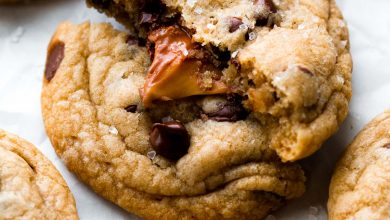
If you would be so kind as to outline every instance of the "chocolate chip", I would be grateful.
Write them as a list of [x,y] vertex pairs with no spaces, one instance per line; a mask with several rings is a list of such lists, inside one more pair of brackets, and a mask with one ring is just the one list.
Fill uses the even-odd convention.
[[139,43],[138,38],[133,36],[129,35],[126,40],[126,43],[129,45],[138,45]]
[[56,72],[60,65],[64,57],[64,52],[65,46],[63,42],[57,42],[56,44],[49,49],[46,63],[45,70],[45,78],[49,81],[51,81],[54,76],[55,76]]
[[128,106],[124,109],[128,112],[135,113],[137,109],[137,105],[130,105]]
[[390,149],[390,143],[386,144],[383,146],[383,148]]
[[226,103],[224,103],[220,105],[218,110],[214,112],[205,114],[207,115],[209,119],[220,122],[233,122],[241,120],[244,120],[247,116],[248,114],[246,110],[242,107],[241,103],[242,99],[237,96],[229,96]]
[[184,125],[177,121],[171,121],[169,122],[157,123],[153,124],[152,130],[150,136],[150,142],[156,152],[166,158],[172,160],[176,161],[186,154],[190,145],[190,137]]
[[243,24],[242,19],[237,17],[230,17],[229,20],[229,32],[232,33],[239,29],[240,25]]

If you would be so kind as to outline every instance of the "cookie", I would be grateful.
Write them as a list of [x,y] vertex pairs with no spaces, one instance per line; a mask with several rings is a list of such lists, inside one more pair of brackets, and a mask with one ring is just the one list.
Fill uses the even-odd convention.
[[0,219],[78,219],[77,212],[74,199],[65,181],[50,161],[31,144],[24,140],[0,129]]
[[[216,0],[196,1],[150,0],[146,1],[126,0],[87,0],[88,4],[114,17],[136,34],[133,39],[147,45],[153,60],[143,91],[144,95],[143,102],[148,107],[152,101],[176,100],[197,95],[234,94],[240,96],[242,105],[269,131],[267,135],[271,146],[284,161],[294,161],[308,156],[320,148],[323,142],[337,130],[347,114],[349,101],[351,97],[351,80],[352,64],[349,48],[348,29],[334,0],[306,0],[292,1],[252,0],[232,1]],[[180,75],[184,68],[186,75]],[[171,62],[176,65],[170,67]],[[174,45],[170,47],[165,44]]]
[[150,55],[142,43],[127,33],[114,30],[110,24],[94,24],[86,23],[78,25],[63,23],[58,28],[49,45],[42,94],[42,108],[45,127],[48,135],[57,153],[63,160],[67,167],[99,194],[130,212],[147,219],[235,219],[242,218],[259,219],[280,206],[287,200],[298,197],[304,193],[305,176],[299,165],[290,163],[282,163],[275,152],[269,148],[268,127],[262,125],[241,106],[239,97],[218,95],[188,97],[178,100],[153,102],[151,107],[144,107],[140,90],[146,82],[147,72],[151,64]]
[[390,110],[389,110],[378,116],[365,127],[355,138],[346,151],[337,165],[331,181],[328,204],[329,219],[390,219],[390,118]]

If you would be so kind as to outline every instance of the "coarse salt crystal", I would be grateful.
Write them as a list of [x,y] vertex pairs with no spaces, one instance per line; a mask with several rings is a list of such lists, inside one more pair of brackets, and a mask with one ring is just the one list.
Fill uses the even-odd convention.
[[343,85],[345,81],[343,77],[339,75],[336,75],[336,78],[337,82],[341,84],[342,85]]
[[238,51],[234,51],[231,55],[232,58],[236,58],[238,54]]
[[239,29],[244,30],[248,27],[247,26],[246,24],[241,24],[240,26],[239,24]]
[[109,129],[109,133],[114,134],[112,135],[117,135],[118,134],[118,130],[113,126],[110,126]]
[[203,10],[203,9],[198,7],[196,8],[195,8],[194,12],[197,14],[202,14]]
[[251,40],[251,41],[256,39],[257,36],[255,32],[250,32],[249,35],[249,40]]
[[206,27],[209,29],[214,29],[215,27],[213,24],[209,23],[209,25],[208,23]]
[[187,5],[191,7],[194,7],[195,3],[196,5],[197,0],[187,0]]
[[152,160],[155,158],[157,153],[155,152],[157,151],[150,151],[147,153],[147,157]]

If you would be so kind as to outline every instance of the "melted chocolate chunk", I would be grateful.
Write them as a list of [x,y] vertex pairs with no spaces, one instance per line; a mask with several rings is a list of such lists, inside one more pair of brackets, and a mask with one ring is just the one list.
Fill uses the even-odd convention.
[[137,109],[137,105],[130,105],[128,106],[124,109],[128,112],[135,113]]
[[161,155],[168,159],[176,161],[186,154],[190,145],[190,137],[184,125],[177,121],[167,121],[169,122],[157,123],[153,124],[152,130],[150,136],[150,142],[156,152]]
[[240,25],[243,24],[242,19],[240,18],[235,17],[231,17],[230,19],[229,17],[229,32],[232,33],[239,29]]
[[50,48],[48,54],[45,69],[45,78],[49,81],[51,81],[54,76],[55,76],[56,72],[60,65],[64,57],[64,52],[65,46],[63,42],[57,42],[54,46]]
[[236,96],[228,96],[227,102],[220,105],[218,110],[214,112],[205,114],[207,115],[209,119],[220,122],[235,122],[240,120],[244,120],[247,117],[248,113],[243,107],[241,104],[242,100],[240,97]]

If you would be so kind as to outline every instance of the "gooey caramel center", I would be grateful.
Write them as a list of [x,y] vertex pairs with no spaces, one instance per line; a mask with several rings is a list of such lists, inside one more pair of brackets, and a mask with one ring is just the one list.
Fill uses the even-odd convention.
[[151,32],[148,37],[148,41],[155,43],[155,48],[153,61],[147,75],[145,84],[141,92],[142,100],[145,107],[151,107],[154,100],[164,101],[173,100],[196,95],[203,95],[222,94],[228,92],[228,87],[221,81],[213,79],[209,86],[202,85],[203,75],[222,75],[222,71],[203,59],[199,59],[190,55],[196,53],[196,50],[199,50],[196,43],[192,42],[191,36],[185,31],[176,26],[169,26],[160,28]]

